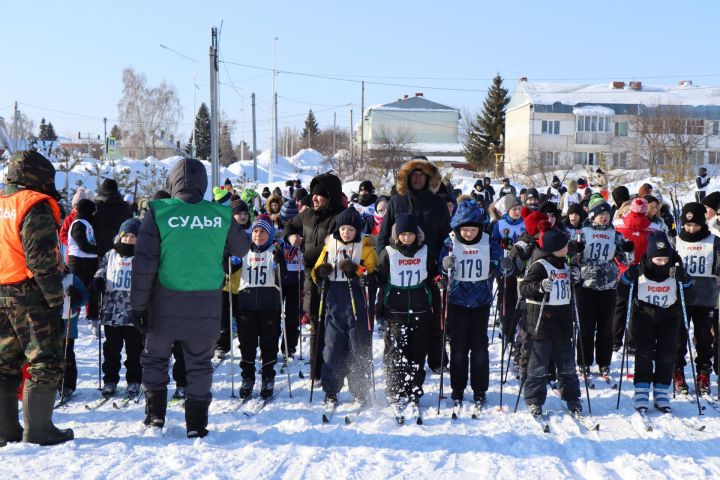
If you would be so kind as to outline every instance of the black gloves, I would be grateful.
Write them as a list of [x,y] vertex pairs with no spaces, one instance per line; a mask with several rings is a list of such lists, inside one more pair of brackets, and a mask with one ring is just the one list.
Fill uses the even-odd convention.
[[348,278],[352,278],[356,275],[357,271],[358,265],[351,260],[347,259],[344,259],[339,262],[339,267],[341,271],[343,271]]
[[273,259],[276,264],[279,265],[284,261],[284,252],[283,248],[280,244],[276,244],[273,251]]
[[677,265],[670,268],[669,276],[673,278],[682,284],[686,283],[690,279],[682,266]]
[[330,274],[331,274],[333,270],[333,266],[328,263],[324,263],[319,265],[315,269],[315,274],[317,278],[322,280],[327,279]]
[[581,241],[572,240],[568,242],[568,255],[572,256],[579,255],[583,253],[585,248],[585,243]]
[[621,243],[621,250],[624,252],[631,253],[629,252],[634,252],[635,246],[634,248],[634,244],[632,241],[626,240]]
[[641,274],[639,265],[632,265],[625,271],[624,275],[630,282],[634,282],[639,278],[640,274]]
[[94,277],[93,282],[93,287],[97,293],[102,294],[104,294],[106,290],[106,282],[105,278],[101,277]]
[[66,288],[66,293],[70,300],[71,305],[76,306],[82,303],[83,296],[79,289],[74,286],[75,285],[71,285]]

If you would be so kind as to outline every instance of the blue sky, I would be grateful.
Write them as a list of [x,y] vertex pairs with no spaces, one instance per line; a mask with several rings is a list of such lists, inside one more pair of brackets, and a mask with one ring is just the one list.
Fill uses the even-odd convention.
[[[720,1],[506,1],[332,1],[128,1],[120,2],[39,1],[7,2],[2,8],[3,47],[0,80],[0,116],[11,117],[14,100],[23,103],[19,108],[38,123],[43,116],[53,122],[59,134],[102,133],[102,118],[116,119],[123,67],[130,66],[145,74],[152,85],[165,78],[177,87],[185,115],[178,133],[188,133],[192,119],[192,88],[194,65],[158,46],[163,44],[198,60],[198,101],[208,101],[210,28],[223,22],[219,49],[224,61],[267,67],[272,66],[273,37],[277,35],[277,65],[280,70],[347,76],[351,79],[400,85],[366,84],[366,105],[389,102],[421,91],[431,100],[475,112],[480,109],[492,76],[500,71],[511,91],[520,75],[536,81],[587,83],[636,80],[659,84],[674,84],[683,77],[693,79],[695,84],[720,85],[717,31]],[[349,103],[358,119],[361,97],[359,83],[283,74],[278,76],[280,126],[301,126],[309,107],[316,111],[321,127],[331,125],[334,111],[341,126],[349,125]],[[227,64],[220,67],[220,105],[238,124],[234,138],[250,138],[250,92],[257,94],[258,145],[268,142],[272,79],[267,71]],[[244,94],[245,128],[241,127]]]

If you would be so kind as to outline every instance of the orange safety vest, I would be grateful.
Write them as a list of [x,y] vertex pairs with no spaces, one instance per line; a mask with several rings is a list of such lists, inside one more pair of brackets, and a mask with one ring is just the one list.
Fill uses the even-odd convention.
[[27,268],[25,253],[20,235],[21,228],[25,217],[31,208],[40,202],[47,201],[50,206],[57,225],[60,225],[60,209],[56,200],[49,196],[35,191],[24,189],[4,197],[0,190],[0,246],[0,285],[15,284],[33,277],[33,273]]

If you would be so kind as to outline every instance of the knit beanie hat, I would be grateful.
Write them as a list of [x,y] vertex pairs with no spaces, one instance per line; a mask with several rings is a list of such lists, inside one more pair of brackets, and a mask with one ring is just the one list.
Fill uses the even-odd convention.
[[582,206],[578,203],[573,203],[568,206],[568,216],[572,214],[576,214],[582,216],[580,217],[585,217],[585,212]]
[[127,220],[122,223],[119,229],[118,235],[120,239],[126,234],[132,234],[136,236],[138,235],[139,230],[141,223],[139,219],[132,218]]
[[684,205],[682,209],[681,214],[680,220],[682,225],[689,223],[693,223],[701,226],[706,224],[705,212],[706,212],[705,206],[700,203],[696,202],[691,202]]
[[647,201],[643,198],[638,197],[632,200],[630,207],[630,211],[636,213],[643,214],[641,215],[646,215],[648,211],[648,205]]
[[544,252],[555,252],[560,250],[568,244],[568,236],[562,231],[558,229],[552,228],[548,222],[542,222],[539,226],[541,232],[538,239],[538,245]]
[[559,213],[557,206],[554,202],[551,202],[547,201],[543,203],[542,203],[540,207],[539,211],[543,213],[547,216],[551,215],[557,217]]
[[589,202],[589,218],[593,218],[597,215],[604,213],[611,214],[611,208],[609,204],[601,197],[597,198],[591,198]]
[[529,209],[528,207],[523,207],[521,214],[523,218],[526,230],[529,235],[534,236],[539,233],[539,226],[541,222],[547,222],[548,220],[546,214],[540,211],[536,210],[534,211]]
[[116,181],[112,179],[105,179],[102,184],[101,186],[101,190],[102,194],[107,195],[109,194],[118,192],[118,185]]
[[653,230],[648,234],[646,255],[649,260],[655,257],[672,257],[674,251],[665,233],[660,230]]
[[400,235],[402,233],[409,232],[417,234],[419,232],[419,228],[417,220],[415,216],[409,213],[405,213],[397,216],[395,222],[395,230],[397,235]]
[[348,207],[342,211],[336,216],[335,221],[336,227],[333,235],[336,239],[340,239],[339,231],[340,227],[348,225],[356,229],[356,237],[351,241],[359,241],[361,235],[362,223],[362,219],[358,211],[353,207]]
[[583,188],[587,186],[587,180],[581,177],[577,181],[577,185],[579,188]]
[[226,178],[224,182],[224,185],[227,186],[232,186],[232,183],[230,179],[228,178]]
[[373,184],[370,180],[365,180],[360,183],[359,187],[359,191],[361,190],[365,190],[372,194],[373,193],[375,192],[375,188]]
[[322,182],[317,182],[313,187],[311,193],[312,195],[316,195],[329,199],[330,197],[330,193]]
[[88,199],[82,199],[78,201],[76,206],[77,216],[79,218],[85,219],[92,216],[95,212],[96,206],[94,202]]
[[529,199],[533,198],[535,199],[539,199],[539,194],[537,189],[535,188],[529,188],[526,192],[526,199]]
[[715,191],[709,194],[702,200],[702,204],[714,210],[718,210],[720,206],[720,192]]
[[267,187],[264,187],[261,193],[261,195],[264,199],[265,198],[269,197],[271,193],[269,187],[265,186]]
[[612,196],[615,206],[619,208],[621,205],[630,199],[629,191],[626,186],[622,185],[615,188],[612,192]]
[[299,209],[296,202],[293,200],[287,200],[282,206],[280,212],[280,217],[283,223],[287,223],[289,221],[294,217],[299,214]]
[[214,200],[216,203],[223,204],[230,199],[232,193],[228,191],[221,187],[213,187],[212,191],[213,193]]
[[245,212],[245,213],[249,213],[249,208],[247,204],[242,200],[238,197],[237,199],[233,200],[231,200],[231,206],[233,215]]
[[88,198],[87,197],[86,189],[83,187],[79,187],[73,196],[72,201],[72,207],[76,207],[77,204],[80,200]]
[[257,217],[251,227],[251,231],[256,228],[260,228],[264,230],[268,233],[269,237],[269,241],[273,241],[275,234],[275,228],[272,221],[268,215],[264,214]]
[[504,206],[505,208],[505,212],[507,212],[512,208],[517,206],[521,206],[522,204],[519,199],[515,196],[511,194],[508,194],[503,197]]

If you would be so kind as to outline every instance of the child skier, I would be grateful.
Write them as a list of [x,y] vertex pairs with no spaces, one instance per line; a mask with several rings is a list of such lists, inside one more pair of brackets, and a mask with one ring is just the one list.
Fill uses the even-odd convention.
[[[594,359],[597,363],[601,376],[605,377],[609,374],[613,344],[612,323],[616,300],[618,277],[618,264],[627,265],[633,261],[634,243],[624,240],[621,234],[615,231],[610,221],[611,206],[599,196],[589,203],[589,217],[574,239],[584,244],[584,251],[576,258],[580,269],[581,281],[575,291],[580,325],[580,338],[577,358],[579,366],[589,372]],[[584,354],[585,365],[581,365],[581,347]]]
[[323,354],[324,361],[321,372],[322,387],[325,394],[326,407],[333,408],[338,403],[337,396],[343,385],[343,378],[347,372],[349,388],[356,402],[361,403],[367,402],[372,358],[372,332],[368,324],[368,315],[363,289],[366,282],[361,266],[371,275],[375,272],[377,261],[377,254],[369,237],[361,238],[362,218],[355,208],[351,206],[336,216],[336,228],[332,235],[328,236],[313,271],[314,281],[321,286],[326,280],[324,305],[325,343]]
[[[706,223],[705,208],[701,203],[693,202],[684,205],[681,212],[682,228],[676,240],[677,251],[682,260],[686,273],[692,277],[694,294],[691,299],[687,299],[686,309],[688,318],[694,324],[694,338],[696,347],[697,387],[699,395],[710,394],[710,376],[713,354],[713,328],[717,328],[718,277],[720,273],[720,238],[710,232]],[[680,328],[680,336],[675,364],[675,388],[686,394],[688,389],[684,374],[685,356],[687,352],[687,329],[683,323]]]
[[121,353],[124,344],[126,355],[125,361],[127,386],[125,396],[133,397],[139,395],[142,376],[140,357],[144,344],[144,335],[132,325],[132,309],[130,303],[130,294],[132,263],[135,245],[141,221],[131,218],[121,224],[114,247],[105,254],[94,277],[93,284],[95,292],[102,297],[102,308],[100,312],[100,322],[104,326],[105,338],[103,345],[103,360],[102,369],[104,374],[102,396],[109,397],[115,394],[119,380]]
[[241,365],[242,384],[240,390],[240,398],[246,398],[251,395],[255,381],[255,361],[257,349],[260,345],[262,364],[262,384],[260,394],[261,398],[266,399],[272,396],[274,388],[275,366],[277,359],[280,330],[280,321],[281,299],[279,289],[280,281],[286,274],[286,266],[282,248],[273,244],[275,232],[271,219],[266,215],[261,215],[255,221],[252,228],[250,252],[242,259],[240,285],[238,297],[238,333],[242,358]]
[[404,418],[402,413],[409,402],[416,410],[423,393],[423,385],[425,377],[424,367],[428,341],[428,329],[433,317],[431,287],[428,282],[429,261],[423,233],[412,214],[399,214],[391,230],[390,244],[381,251],[378,260],[378,271],[379,283],[384,286],[384,300],[387,326],[385,334],[385,356],[384,361],[387,371],[387,381],[386,394],[397,418]]
[[665,413],[670,412],[670,392],[673,373],[674,357],[678,348],[679,328],[682,321],[681,299],[679,289],[681,283],[683,288],[690,286],[679,256],[663,232],[653,231],[648,236],[646,252],[639,264],[629,267],[620,279],[627,285],[634,285],[632,312],[629,329],[636,347],[634,374],[633,380],[635,389],[633,400],[634,407],[639,411],[648,410],[651,383],[653,388],[653,398],[655,407]]
[[[284,249],[285,260],[287,267],[287,274],[283,277],[282,284],[283,301],[285,310],[285,320],[287,328],[288,352],[290,357],[294,357],[298,344],[300,334],[301,298],[300,300],[302,286],[304,282],[304,274],[303,253],[301,247],[296,247],[281,239]],[[297,204],[294,200],[289,200],[281,207],[281,220],[284,225],[300,213]],[[285,354],[284,337],[281,341],[281,354]]]
[[74,350],[74,343],[78,336],[78,320],[81,306],[87,304],[89,295],[87,290],[84,284],[78,276],[70,272],[61,260],[61,270],[64,274],[63,279],[63,290],[65,293],[65,305],[63,306],[62,317],[65,328],[64,336],[65,356],[65,366],[63,378],[57,387],[62,399],[69,399],[74,393],[76,388],[78,372]]
[[[492,298],[489,279],[496,269],[498,261],[502,254],[499,246],[489,241],[489,235],[482,232],[484,213],[474,200],[466,199],[458,202],[457,210],[451,221],[453,230],[445,241],[440,255],[443,273],[449,275],[448,314],[448,328],[452,333],[450,340],[450,374],[452,390],[452,399],[457,407],[461,405],[468,379],[468,366],[470,367],[471,385],[473,392],[473,400],[477,407],[484,402],[488,385],[489,371],[487,330]],[[447,287],[445,278],[439,282],[443,289]]]
[[573,323],[571,307],[571,274],[565,258],[568,253],[568,239],[564,233],[556,229],[549,229],[549,223],[540,224],[541,232],[537,243],[539,248],[533,253],[533,262],[520,286],[520,294],[527,299],[528,306],[526,332],[527,351],[529,355],[525,385],[525,402],[531,415],[540,415],[547,395],[548,367],[551,357],[556,364],[562,399],[566,401],[568,410],[579,415],[582,411],[578,378],[575,372],[575,354],[573,346]]

